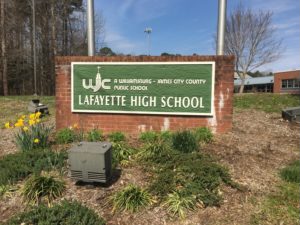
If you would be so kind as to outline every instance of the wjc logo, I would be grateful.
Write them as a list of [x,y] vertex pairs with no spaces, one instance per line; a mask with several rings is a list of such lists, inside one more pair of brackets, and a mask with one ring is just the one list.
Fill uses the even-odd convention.
[[102,81],[101,75],[99,71],[101,67],[99,65],[98,67],[98,71],[96,75],[96,81],[94,86],[93,84],[93,80],[91,79],[90,78],[87,86],[86,81],[86,79],[82,79],[82,84],[85,89],[92,89],[94,93],[95,92],[96,92],[102,88],[103,89],[111,89],[111,87],[105,84],[111,82],[111,79],[103,79]]

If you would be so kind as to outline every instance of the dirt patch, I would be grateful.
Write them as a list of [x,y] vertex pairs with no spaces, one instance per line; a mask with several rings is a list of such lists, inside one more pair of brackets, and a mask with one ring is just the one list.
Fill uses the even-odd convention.
[[15,133],[14,129],[0,129],[0,138],[1,136],[0,143],[0,158],[5,155],[9,154],[14,153],[17,151],[17,147],[15,143],[14,142],[14,137]]
[[[246,191],[241,192],[227,187],[222,187],[223,204],[219,207],[210,207],[196,210],[187,214],[186,220],[171,219],[164,208],[160,206],[153,206],[136,214],[122,213],[112,213],[111,208],[106,204],[108,195],[132,182],[147,187],[148,177],[138,166],[124,168],[120,177],[114,184],[109,187],[78,185],[74,185],[74,182],[67,178],[65,179],[67,183],[67,189],[64,199],[75,199],[83,203],[94,210],[106,220],[108,224],[176,224],[194,224],[217,225],[248,224],[258,202],[268,193],[275,189],[279,179],[277,171],[289,162],[299,156],[299,146],[300,130],[298,125],[294,126],[282,120],[279,114],[268,114],[263,112],[252,110],[240,110],[234,113],[233,130],[229,133],[216,136],[214,142],[203,147],[203,151],[210,153],[217,158],[219,162],[228,167],[234,180],[246,187]],[[15,212],[13,205],[19,211],[26,206],[20,207],[20,201],[13,198],[10,200],[0,201],[0,221],[6,219]],[[0,147],[10,144],[11,138],[7,133],[7,144],[3,143]],[[2,211],[6,204],[10,205],[8,209]],[[7,213],[11,209],[13,213]]]

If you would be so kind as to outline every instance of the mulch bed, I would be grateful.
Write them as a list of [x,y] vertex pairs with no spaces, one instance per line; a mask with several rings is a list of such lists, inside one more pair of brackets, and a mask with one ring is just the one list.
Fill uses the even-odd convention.
[[[220,163],[228,167],[234,180],[241,184],[245,187],[245,191],[239,191],[225,186],[220,190],[223,194],[223,204],[219,207],[210,207],[196,210],[188,213],[185,220],[173,219],[168,216],[166,210],[160,206],[155,206],[135,214],[131,214],[125,212],[112,214],[110,206],[107,203],[108,196],[114,191],[119,189],[125,186],[129,183],[135,183],[146,187],[148,181],[147,176],[138,166],[124,168],[119,179],[109,187],[85,185],[74,185],[75,183],[66,176],[67,190],[63,198],[66,199],[75,199],[83,203],[94,210],[106,220],[108,224],[130,224],[134,225],[147,224],[208,224],[220,225],[229,224],[249,224],[250,218],[256,209],[256,205],[253,201],[261,201],[266,194],[274,190],[279,179],[278,174],[278,170],[291,161],[299,157],[299,137],[300,139],[299,125],[294,125],[282,120],[279,114],[269,114],[254,110],[244,110],[234,113],[233,131],[226,134],[216,135],[213,142],[202,147],[202,151],[209,153],[216,157]],[[0,221],[4,221],[17,212],[24,210],[25,206],[22,202],[20,197],[17,194],[11,198],[0,200]],[[1,139],[0,142],[0,157],[6,154],[15,152],[16,148],[13,142],[13,130],[0,130]]]

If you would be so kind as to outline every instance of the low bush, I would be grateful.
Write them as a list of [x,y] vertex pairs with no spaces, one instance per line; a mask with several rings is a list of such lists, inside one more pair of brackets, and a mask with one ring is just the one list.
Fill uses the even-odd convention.
[[158,140],[159,138],[159,133],[154,131],[145,131],[147,132],[142,132],[139,136],[139,140],[144,143],[152,143]]
[[17,192],[18,188],[17,186],[12,186],[14,185],[5,184],[7,185],[0,185],[0,201],[1,199],[1,198],[5,198],[9,197],[8,198],[13,196],[13,194]]
[[297,160],[293,162],[286,167],[281,170],[280,173],[282,179],[289,182],[293,182],[300,183],[300,161],[298,160]]
[[127,143],[121,142],[114,142],[112,145],[112,160],[113,168],[117,167],[120,164],[127,164],[129,161],[131,155],[133,155],[135,150],[126,144]]
[[101,130],[94,129],[88,132],[87,133],[87,141],[92,142],[102,141],[104,139]]
[[161,157],[165,154],[166,154],[169,149],[169,146],[165,143],[162,141],[158,141],[150,143],[149,143],[144,146],[142,150],[139,154],[140,157],[147,161],[153,161],[160,160]]
[[168,131],[162,131],[160,134],[160,136],[161,140],[162,140],[166,142],[171,140],[172,138],[172,132]]
[[141,133],[139,137],[139,140],[144,143],[153,143],[157,141],[161,141],[166,142],[170,140],[171,140],[172,134],[171,132],[167,131],[159,132],[151,131],[148,131]]
[[104,225],[105,221],[95,213],[95,212],[88,208],[75,201],[72,202],[63,200],[60,204],[57,204],[50,208],[44,205],[42,205],[35,207],[30,210],[16,215],[11,218],[7,223],[7,225],[33,224],[54,225],[54,224],[67,225],[83,224],[86,225]]
[[74,142],[76,139],[76,133],[74,129],[66,128],[64,128],[60,130],[56,133],[56,142],[59,144],[66,144]]
[[198,149],[198,142],[195,135],[192,131],[186,130],[182,131],[179,131],[173,134],[172,139],[172,144],[174,149],[179,151],[182,152],[187,153],[195,151]]
[[160,197],[160,199],[161,199],[165,198],[168,194],[174,192],[176,189],[176,182],[175,180],[176,172],[172,170],[163,170],[158,173],[149,187],[149,191],[153,194]]
[[185,216],[185,211],[194,209],[196,203],[196,199],[193,196],[185,194],[185,193],[177,191],[170,194],[168,196],[166,200],[164,205],[168,206],[167,207],[168,212],[172,214],[173,216],[177,215],[181,218],[183,219]]
[[43,173],[40,175],[33,175],[25,181],[25,183],[21,191],[22,195],[27,202],[35,204],[40,204],[44,199],[47,201],[48,205],[51,205],[52,201],[57,198],[61,196],[65,190],[65,182],[52,172],[53,173]]
[[195,130],[195,135],[197,140],[202,143],[210,143],[212,141],[213,137],[213,135],[210,129],[206,127],[200,127]]
[[145,190],[135,185],[131,184],[126,187],[123,190],[119,191],[112,196],[111,199],[113,206],[113,211],[119,210],[120,211],[126,211],[135,212],[145,207],[150,205],[152,202],[152,198],[150,194]]
[[44,170],[45,171],[49,171],[55,169],[60,170],[64,168],[67,157],[67,152],[61,152],[57,153],[47,149],[41,150],[37,149],[31,151],[21,152],[4,156],[0,161],[0,185],[12,184],[26,177],[31,174],[35,173],[39,173]]
[[[145,169],[153,168],[150,172],[154,172],[154,177],[149,187],[150,192],[159,197],[160,200],[165,201],[171,193],[172,199],[177,198],[175,202],[182,197],[189,196],[193,196],[193,200],[199,205],[208,206],[219,206],[223,197],[220,194],[219,189],[222,183],[230,186],[234,188],[240,189],[239,185],[232,181],[227,169],[215,162],[213,158],[208,155],[197,152],[188,153],[184,153],[170,149],[166,150],[158,157],[154,157],[150,160],[145,160],[143,164],[148,167]],[[182,216],[183,209],[181,206],[182,210],[169,210],[175,212],[180,216]]]
[[108,135],[110,141],[113,142],[122,142],[126,140],[126,138],[125,134],[119,131],[115,131],[117,132],[113,132]]

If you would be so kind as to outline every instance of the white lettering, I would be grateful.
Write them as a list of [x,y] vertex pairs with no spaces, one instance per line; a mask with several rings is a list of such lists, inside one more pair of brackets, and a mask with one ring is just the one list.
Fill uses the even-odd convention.
[[155,107],[156,105],[156,96],[131,96],[131,106],[142,107]]
[[81,95],[77,96],[79,97],[79,105],[83,105],[83,103],[81,101]]
[[180,108],[182,107],[187,108],[191,107],[192,108],[204,108],[203,103],[203,98],[201,97],[191,97],[193,98],[187,97],[177,97],[169,96],[171,97],[162,96],[161,99],[161,106],[162,108],[166,107],[171,108]]

